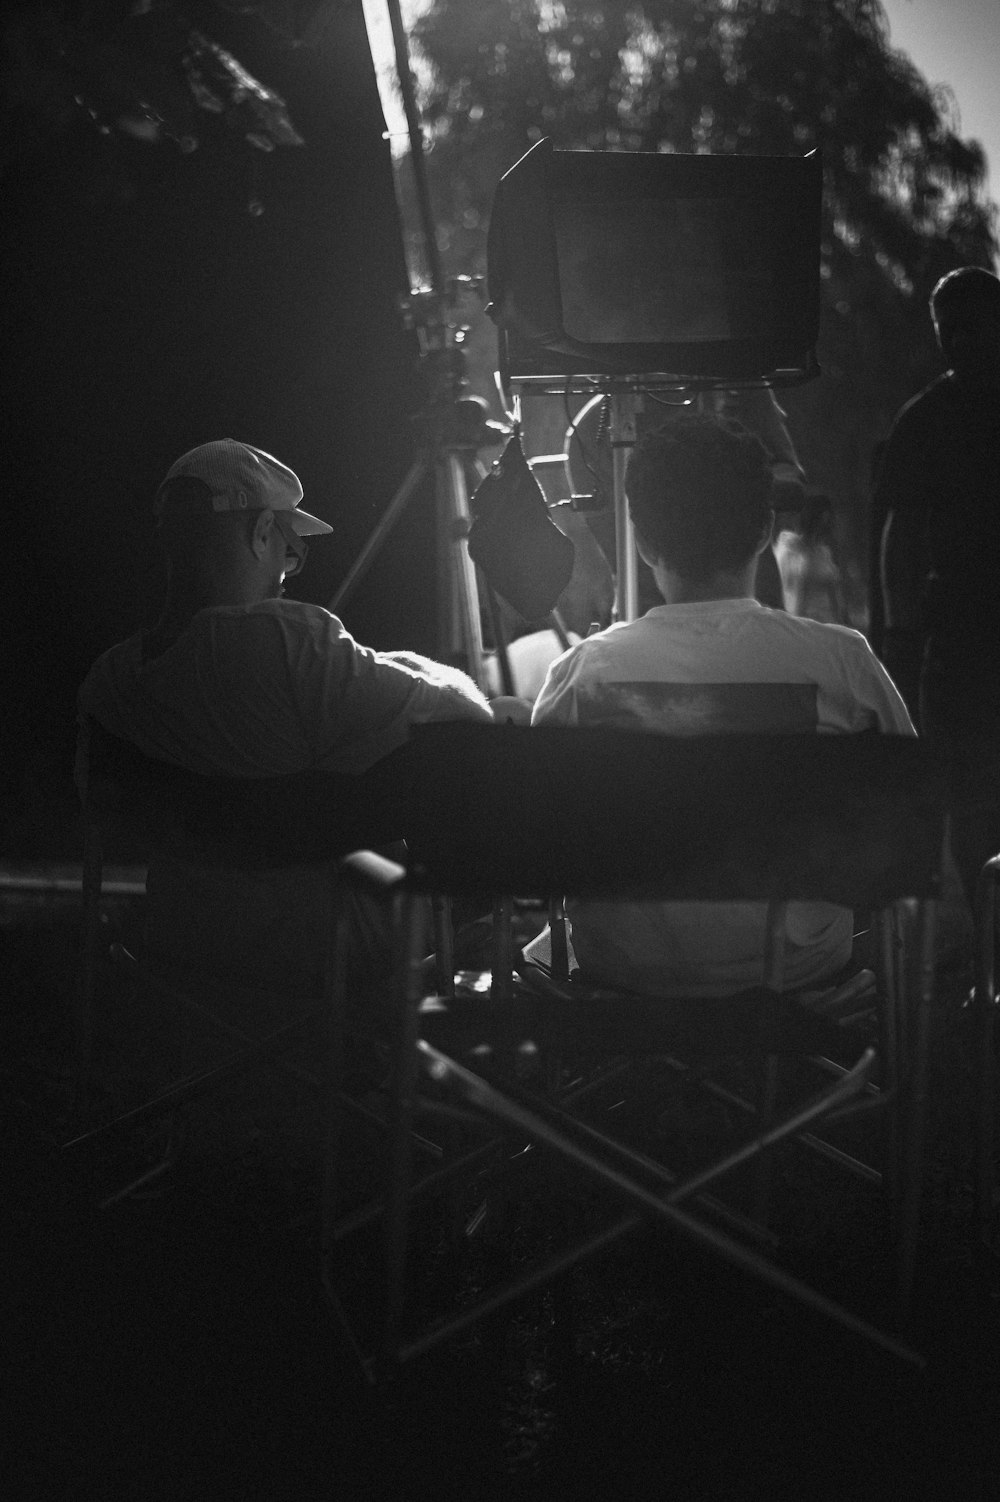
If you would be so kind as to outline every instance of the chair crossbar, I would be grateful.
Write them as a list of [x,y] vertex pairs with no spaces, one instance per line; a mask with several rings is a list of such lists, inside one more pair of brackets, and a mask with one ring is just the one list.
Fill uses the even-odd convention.
[[116,1130],[134,1127],[145,1121],[157,1118],[192,1102],[226,1078],[233,1077],[266,1063],[273,1068],[273,1051],[301,1028],[301,1019],[272,1031],[211,1067],[187,1076],[133,1109],[96,1126],[65,1143],[63,1148],[71,1149],[96,1140]]
[[[923,1368],[924,1358],[904,1342],[895,1339],[710,1226],[686,1214],[675,1201],[674,1196],[691,1194],[699,1181],[692,1179],[664,1198],[566,1135],[548,1122],[445,1055],[420,1042],[419,1050],[434,1079],[439,1083],[447,1079],[456,1084],[467,1098],[484,1111],[537,1139],[602,1182],[641,1205],[648,1214],[738,1268],[909,1364]],[[768,1134],[758,1140],[763,1146]]]

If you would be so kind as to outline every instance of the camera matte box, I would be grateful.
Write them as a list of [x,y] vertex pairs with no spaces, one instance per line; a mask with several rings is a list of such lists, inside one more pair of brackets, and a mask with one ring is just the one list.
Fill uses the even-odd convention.
[[557,151],[543,138],[502,177],[495,194],[488,237],[490,312],[499,329],[501,375],[513,381],[642,376],[687,386],[792,385],[817,375],[822,166],[817,152],[802,157]]

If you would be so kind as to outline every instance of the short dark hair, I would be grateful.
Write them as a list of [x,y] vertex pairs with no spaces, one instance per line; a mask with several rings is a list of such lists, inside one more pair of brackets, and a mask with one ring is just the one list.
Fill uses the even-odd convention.
[[985,268],[970,266],[958,267],[944,276],[935,284],[930,297],[930,307],[935,324],[951,310],[975,304],[990,303],[1000,307],[1000,279]]
[[691,580],[707,580],[719,572],[739,569],[752,559],[772,510],[773,477],[764,443],[736,420],[710,415],[682,413],[640,439],[630,457],[624,482],[633,524],[647,546],[671,569]]

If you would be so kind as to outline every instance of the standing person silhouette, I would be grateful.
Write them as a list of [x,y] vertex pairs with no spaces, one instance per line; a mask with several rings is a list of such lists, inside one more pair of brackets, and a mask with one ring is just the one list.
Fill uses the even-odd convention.
[[1000,279],[980,267],[962,267],[941,278],[931,294],[930,313],[947,370],[900,410],[885,444],[875,488],[874,511],[886,517],[881,545],[881,576],[885,618],[882,657],[923,733],[946,744],[952,772],[952,850],[970,904],[982,862],[1000,849],[1000,771],[996,768],[1000,735],[1000,587],[996,576],[1000,551]]

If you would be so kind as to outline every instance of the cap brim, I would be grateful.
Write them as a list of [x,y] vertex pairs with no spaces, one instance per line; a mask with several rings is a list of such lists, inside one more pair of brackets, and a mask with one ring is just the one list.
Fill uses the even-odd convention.
[[297,508],[281,511],[290,521],[295,532],[301,536],[325,534],[332,532],[333,528],[328,524],[316,517]]

